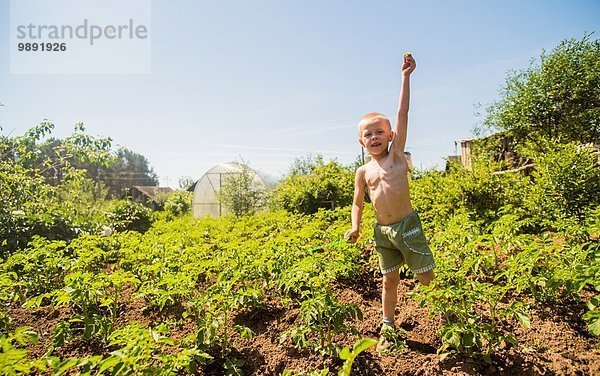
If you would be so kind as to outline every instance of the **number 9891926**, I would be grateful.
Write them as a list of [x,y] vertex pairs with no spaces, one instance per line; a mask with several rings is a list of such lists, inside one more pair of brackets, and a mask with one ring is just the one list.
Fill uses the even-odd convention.
[[25,52],[34,51],[58,51],[56,52],[66,51],[66,43],[52,43],[49,42],[45,43],[18,43],[17,47],[18,51],[27,51]]

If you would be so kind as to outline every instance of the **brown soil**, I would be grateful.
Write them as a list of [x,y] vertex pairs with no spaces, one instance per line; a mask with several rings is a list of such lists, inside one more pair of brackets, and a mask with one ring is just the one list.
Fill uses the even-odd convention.
[[[477,356],[472,358],[454,354],[442,358],[436,353],[441,343],[436,333],[442,323],[440,317],[430,317],[427,310],[409,297],[409,293],[418,288],[413,280],[403,279],[399,288],[399,297],[395,324],[408,332],[405,351],[394,354],[382,355],[372,348],[362,353],[354,362],[352,375],[600,375],[600,341],[588,334],[581,318],[586,306],[577,302],[549,305],[531,313],[531,329],[515,325],[513,332],[520,341],[518,348],[507,346],[496,351],[489,364]],[[299,309],[288,309],[278,299],[269,298],[263,307],[252,310],[241,310],[231,317],[231,325],[247,325],[256,335],[250,340],[234,337],[232,350],[227,356],[245,359],[243,370],[246,375],[278,375],[286,369],[302,372],[328,367],[335,374],[342,364],[339,359],[294,349],[288,344],[280,345],[280,334],[293,325]],[[382,280],[365,272],[356,280],[335,284],[334,291],[341,302],[357,304],[363,313],[363,319],[353,323],[362,337],[378,338],[381,316],[380,290]],[[14,327],[29,326],[40,335],[40,344],[30,347],[30,354],[35,357],[43,354],[50,345],[54,328],[59,321],[73,314],[70,310],[45,307],[36,309],[13,308],[8,311]],[[117,328],[133,321],[143,325],[156,325],[167,320],[175,323],[172,336],[176,342],[194,332],[195,325],[191,319],[182,319],[183,307],[174,307],[162,313],[144,310],[145,301],[134,297],[125,306],[116,323]],[[63,357],[107,354],[107,349],[98,344],[93,344],[74,339],[54,353]],[[225,371],[217,351],[214,363],[205,367],[200,373],[204,375],[224,375]],[[343,344],[351,346],[357,338],[340,338]]]

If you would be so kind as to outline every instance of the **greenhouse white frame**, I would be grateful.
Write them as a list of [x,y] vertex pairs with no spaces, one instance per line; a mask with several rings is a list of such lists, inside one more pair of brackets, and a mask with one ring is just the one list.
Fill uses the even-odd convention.
[[[239,174],[242,170],[242,164],[235,162],[230,162],[226,163],[221,163],[211,168],[196,182],[194,190],[192,208],[192,213],[194,217],[212,216],[217,218],[228,213],[219,200],[217,194],[226,176],[232,174]],[[277,182],[275,178],[267,174],[257,170],[251,169],[255,173],[254,180],[255,183],[262,186],[267,190],[273,189]]]

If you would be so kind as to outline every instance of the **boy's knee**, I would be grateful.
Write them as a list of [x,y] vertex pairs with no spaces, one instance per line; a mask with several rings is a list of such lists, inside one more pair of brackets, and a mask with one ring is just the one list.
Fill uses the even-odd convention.
[[389,272],[391,273],[384,274],[383,277],[383,288],[387,290],[392,289],[396,289],[399,284],[400,280],[399,275],[397,272]]
[[416,277],[421,284],[425,285],[429,285],[430,282],[435,279],[435,274],[433,270],[430,270],[424,273],[417,274]]

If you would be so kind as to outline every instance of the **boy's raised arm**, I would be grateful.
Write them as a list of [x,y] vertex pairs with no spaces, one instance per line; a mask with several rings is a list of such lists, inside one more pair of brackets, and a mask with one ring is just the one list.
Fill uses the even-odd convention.
[[416,66],[416,63],[413,57],[408,52],[404,57],[402,68],[402,82],[399,99],[398,110],[395,128],[395,138],[392,144],[392,149],[398,153],[403,153],[405,146],[407,134],[408,115],[410,98],[410,75],[414,70]]
[[365,187],[366,186],[365,179],[365,173],[364,166],[360,166],[357,171],[355,178],[355,185],[354,196],[351,214],[352,227],[351,230],[347,231],[345,236],[351,244],[352,243],[356,242],[360,232],[360,225],[362,218],[362,214],[364,201]]

